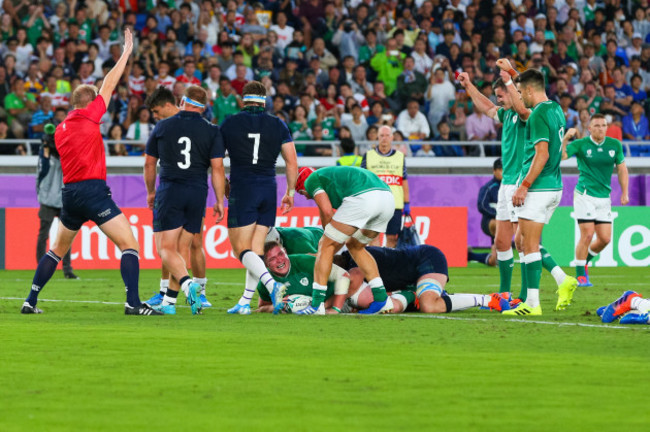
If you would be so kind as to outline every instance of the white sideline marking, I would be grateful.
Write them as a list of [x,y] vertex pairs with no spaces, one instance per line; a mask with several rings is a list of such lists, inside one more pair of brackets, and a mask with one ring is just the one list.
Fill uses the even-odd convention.
[[[586,323],[564,322],[534,320],[530,320],[521,318],[508,318],[501,320],[505,322],[514,322],[531,324],[552,325],[560,327],[567,326],[572,326],[594,328],[621,329],[628,329],[641,328],[647,330],[649,326],[629,325],[624,326],[618,325],[590,324]],[[395,317],[445,320],[468,321],[495,322],[494,321],[483,318],[473,318],[434,314],[423,314],[414,313],[410,314],[392,314],[378,315],[384,317]],[[124,302],[111,302],[87,300],[69,300],[47,299],[39,299],[39,301],[48,302],[78,303],[116,305],[124,305]],[[0,297],[0,300],[17,300],[24,301],[23,297]],[[358,314],[339,314],[348,317],[359,316]],[[225,311],[228,309],[209,308],[218,311]],[[190,307],[183,305],[177,305],[177,307]]]

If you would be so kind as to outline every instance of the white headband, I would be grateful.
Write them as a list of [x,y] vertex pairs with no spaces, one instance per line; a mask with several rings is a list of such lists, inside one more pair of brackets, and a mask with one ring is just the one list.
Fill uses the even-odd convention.
[[250,102],[259,103],[265,105],[266,101],[266,97],[261,96],[257,95],[246,95],[242,98],[244,102]]
[[182,102],[186,103],[199,108],[205,108],[205,105],[198,102],[185,96],[182,97]]

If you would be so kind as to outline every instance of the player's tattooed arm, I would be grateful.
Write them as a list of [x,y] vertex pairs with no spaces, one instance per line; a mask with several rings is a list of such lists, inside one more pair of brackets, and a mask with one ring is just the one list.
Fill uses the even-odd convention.
[[463,72],[458,75],[458,80],[462,87],[466,89],[467,95],[471,98],[477,109],[484,113],[491,118],[496,118],[498,107],[486,97],[474,86],[469,77],[468,73]]

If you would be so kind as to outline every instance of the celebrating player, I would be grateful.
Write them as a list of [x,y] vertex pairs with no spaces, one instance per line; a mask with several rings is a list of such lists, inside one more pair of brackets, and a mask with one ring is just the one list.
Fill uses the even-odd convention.
[[[539,289],[542,267],[542,254],[540,250],[540,241],[543,228],[549,221],[555,209],[559,204],[562,192],[562,182],[560,168],[562,145],[566,122],[561,107],[555,102],[549,100],[546,94],[544,75],[537,70],[531,69],[524,72],[516,78],[524,105],[532,110],[526,123],[523,165],[518,181],[519,185],[512,198],[517,214],[524,252],[526,300],[513,309],[503,312],[507,315],[541,315],[542,311],[539,299]],[[566,307],[570,302],[575,288],[574,284],[558,288],[558,308]]]
[[[193,276],[193,281],[200,285],[199,298],[202,308],[212,307],[211,303],[207,299],[205,293],[207,283],[206,272],[206,263],[205,254],[203,248],[203,236],[202,234],[204,225],[202,221],[201,226],[201,231],[193,236],[190,251],[190,257]],[[168,118],[178,113],[179,109],[175,103],[175,98],[171,90],[161,86],[156,89],[147,99],[146,104],[151,110],[155,119],[158,121]],[[170,282],[169,271],[163,264],[160,285],[160,292],[156,294],[145,302],[152,306],[161,304]]]
[[122,252],[120,267],[126,291],[125,315],[161,315],[148,305],[140,302],[138,291],[139,273],[139,247],[127,219],[111,198],[110,190],[106,184],[106,161],[103,139],[99,128],[100,120],[105,112],[115,88],[120,80],[133,48],[132,34],[128,28],[124,35],[125,40],[123,52],[116,64],[105,76],[100,90],[90,85],[79,85],[70,97],[73,109],[56,129],[55,144],[60,156],[64,184],[60,220],[54,245],[40,260],[34,276],[30,293],[20,311],[25,314],[43,313],[36,306],[39,293],[52,276],[61,258],[69,249],[80,228],[86,221],[91,220],[111,239]]
[[270,242],[274,241],[279,243],[284,247],[288,254],[316,254],[318,251],[318,244],[323,235],[323,229],[319,227],[305,227],[301,228],[295,227],[271,227],[267,235],[265,242]]
[[324,308],[322,304],[326,294],[326,283],[331,270],[333,258],[336,252],[346,245],[367,279],[372,290],[374,300],[368,309],[360,312],[366,314],[385,313],[393,309],[392,301],[388,298],[375,261],[365,248],[375,237],[384,232],[395,210],[393,195],[388,186],[376,175],[366,170],[355,167],[337,166],[316,170],[304,166],[300,171],[296,188],[299,193],[315,201],[319,208],[324,234],[319,245],[313,284],[312,307],[305,310],[303,314],[324,314]]
[[[301,254],[288,255],[286,250],[280,243],[272,241],[265,244],[264,253],[264,263],[275,279],[286,286],[286,295],[298,294],[308,296],[312,295],[312,288],[316,259],[313,255]],[[347,296],[350,280],[348,273],[337,265],[333,265],[327,280],[327,292],[324,303],[327,303],[327,313],[339,313]],[[257,288],[259,295],[259,312],[270,312],[274,310],[267,290],[260,281]]]
[[[629,203],[628,188],[628,174],[621,141],[606,136],[607,122],[603,114],[596,114],[591,117],[588,128],[590,135],[566,145],[576,134],[577,130],[573,128],[568,130],[563,140],[562,159],[576,155],[580,177],[574,193],[574,209],[580,232],[580,238],[575,251],[576,272],[580,288],[593,286],[589,279],[587,272],[587,264],[600,253],[611,242],[612,228],[611,203],[611,179],[612,165],[616,166],[618,177],[622,192],[620,200],[622,206]],[[596,239],[592,239],[595,231]]]
[[282,200],[282,210],[284,215],[292,209],[297,175],[297,157],[291,133],[284,122],[278,118],[265,113],[266,87],[258,81],[251,81],[244,86],[243,92],[244,110],[228,118],[222,124],[224,143],[231,161],[230,190],[228,201],[228,233],[234,252],[247,270],[245,290],[238,303],[227,313],[250,314],[250,302],[259,281],[263,283],[271,295],[275,313],[279,312],[283,305],[282,301],[284,287],[272,278],[260,257],[263,253],[265,239],[269,228],[275,225],[276,209],[276,184],[275,164],[280,153],[286,164],[287,189]]
[[[207,92],[199,86],[188,86],[182,99],[180,112],[158,123],[147,142],[144,172],[148,207],[153,210],[153,224],[157,249],[164,265],[178,284],[170,284],[159,307],[164,314],[176,314],[175,306],[180,286],[187,297],[193,314],[199,313],[202,307],[197,292],[201,287],[189,277],[184,257],[188,253],[193,237],[201,232],[208,190],[207,181],[207,169],[211,167],[211,178],[216,200],[214,211],[218,223],[224,216],[225,177],[223,164],[224,148],[219,127],[211,124],[201,116],[207,104]],[[156,168],[159,158],[161,165],[159,188],[155,188]]]
[[[499,311],[510,309],[508,298],[497,293],[489,295],[467,294],[446,294],[445,286],[449,279],[447,261],[443,252],[436,247],[429,245],[420,245],[402,249],[395,249],[376,247],[369,247],[365,249],[377,263],[380,276],[384,282],[387,291],[392,294],[392,298],[398,300],[394,305],[393,313],[403,312],[411,301],[410,290],[415,287],[415,295],[419,304],[419,311],[425,313],[442,313],[463,310],[474,307],[484,307]],[[372,300],[367,289],[368,285],[363,282],[363,274],[359,270],[350,253],[346,251],[334,258],[334,262],[349,271],[351,282],[349,291],[350,297],[348,304],[357,309],[367,308]]]

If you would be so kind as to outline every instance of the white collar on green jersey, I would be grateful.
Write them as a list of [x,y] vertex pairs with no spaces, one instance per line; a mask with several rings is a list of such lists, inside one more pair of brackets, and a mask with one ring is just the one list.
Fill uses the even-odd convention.
[[605,142],[606,138],[606,137],[604,138],[602,142],[599,143],[595,141],[591,135],[589,137],[592,142],[593,143],[598,146],[600,146]]

